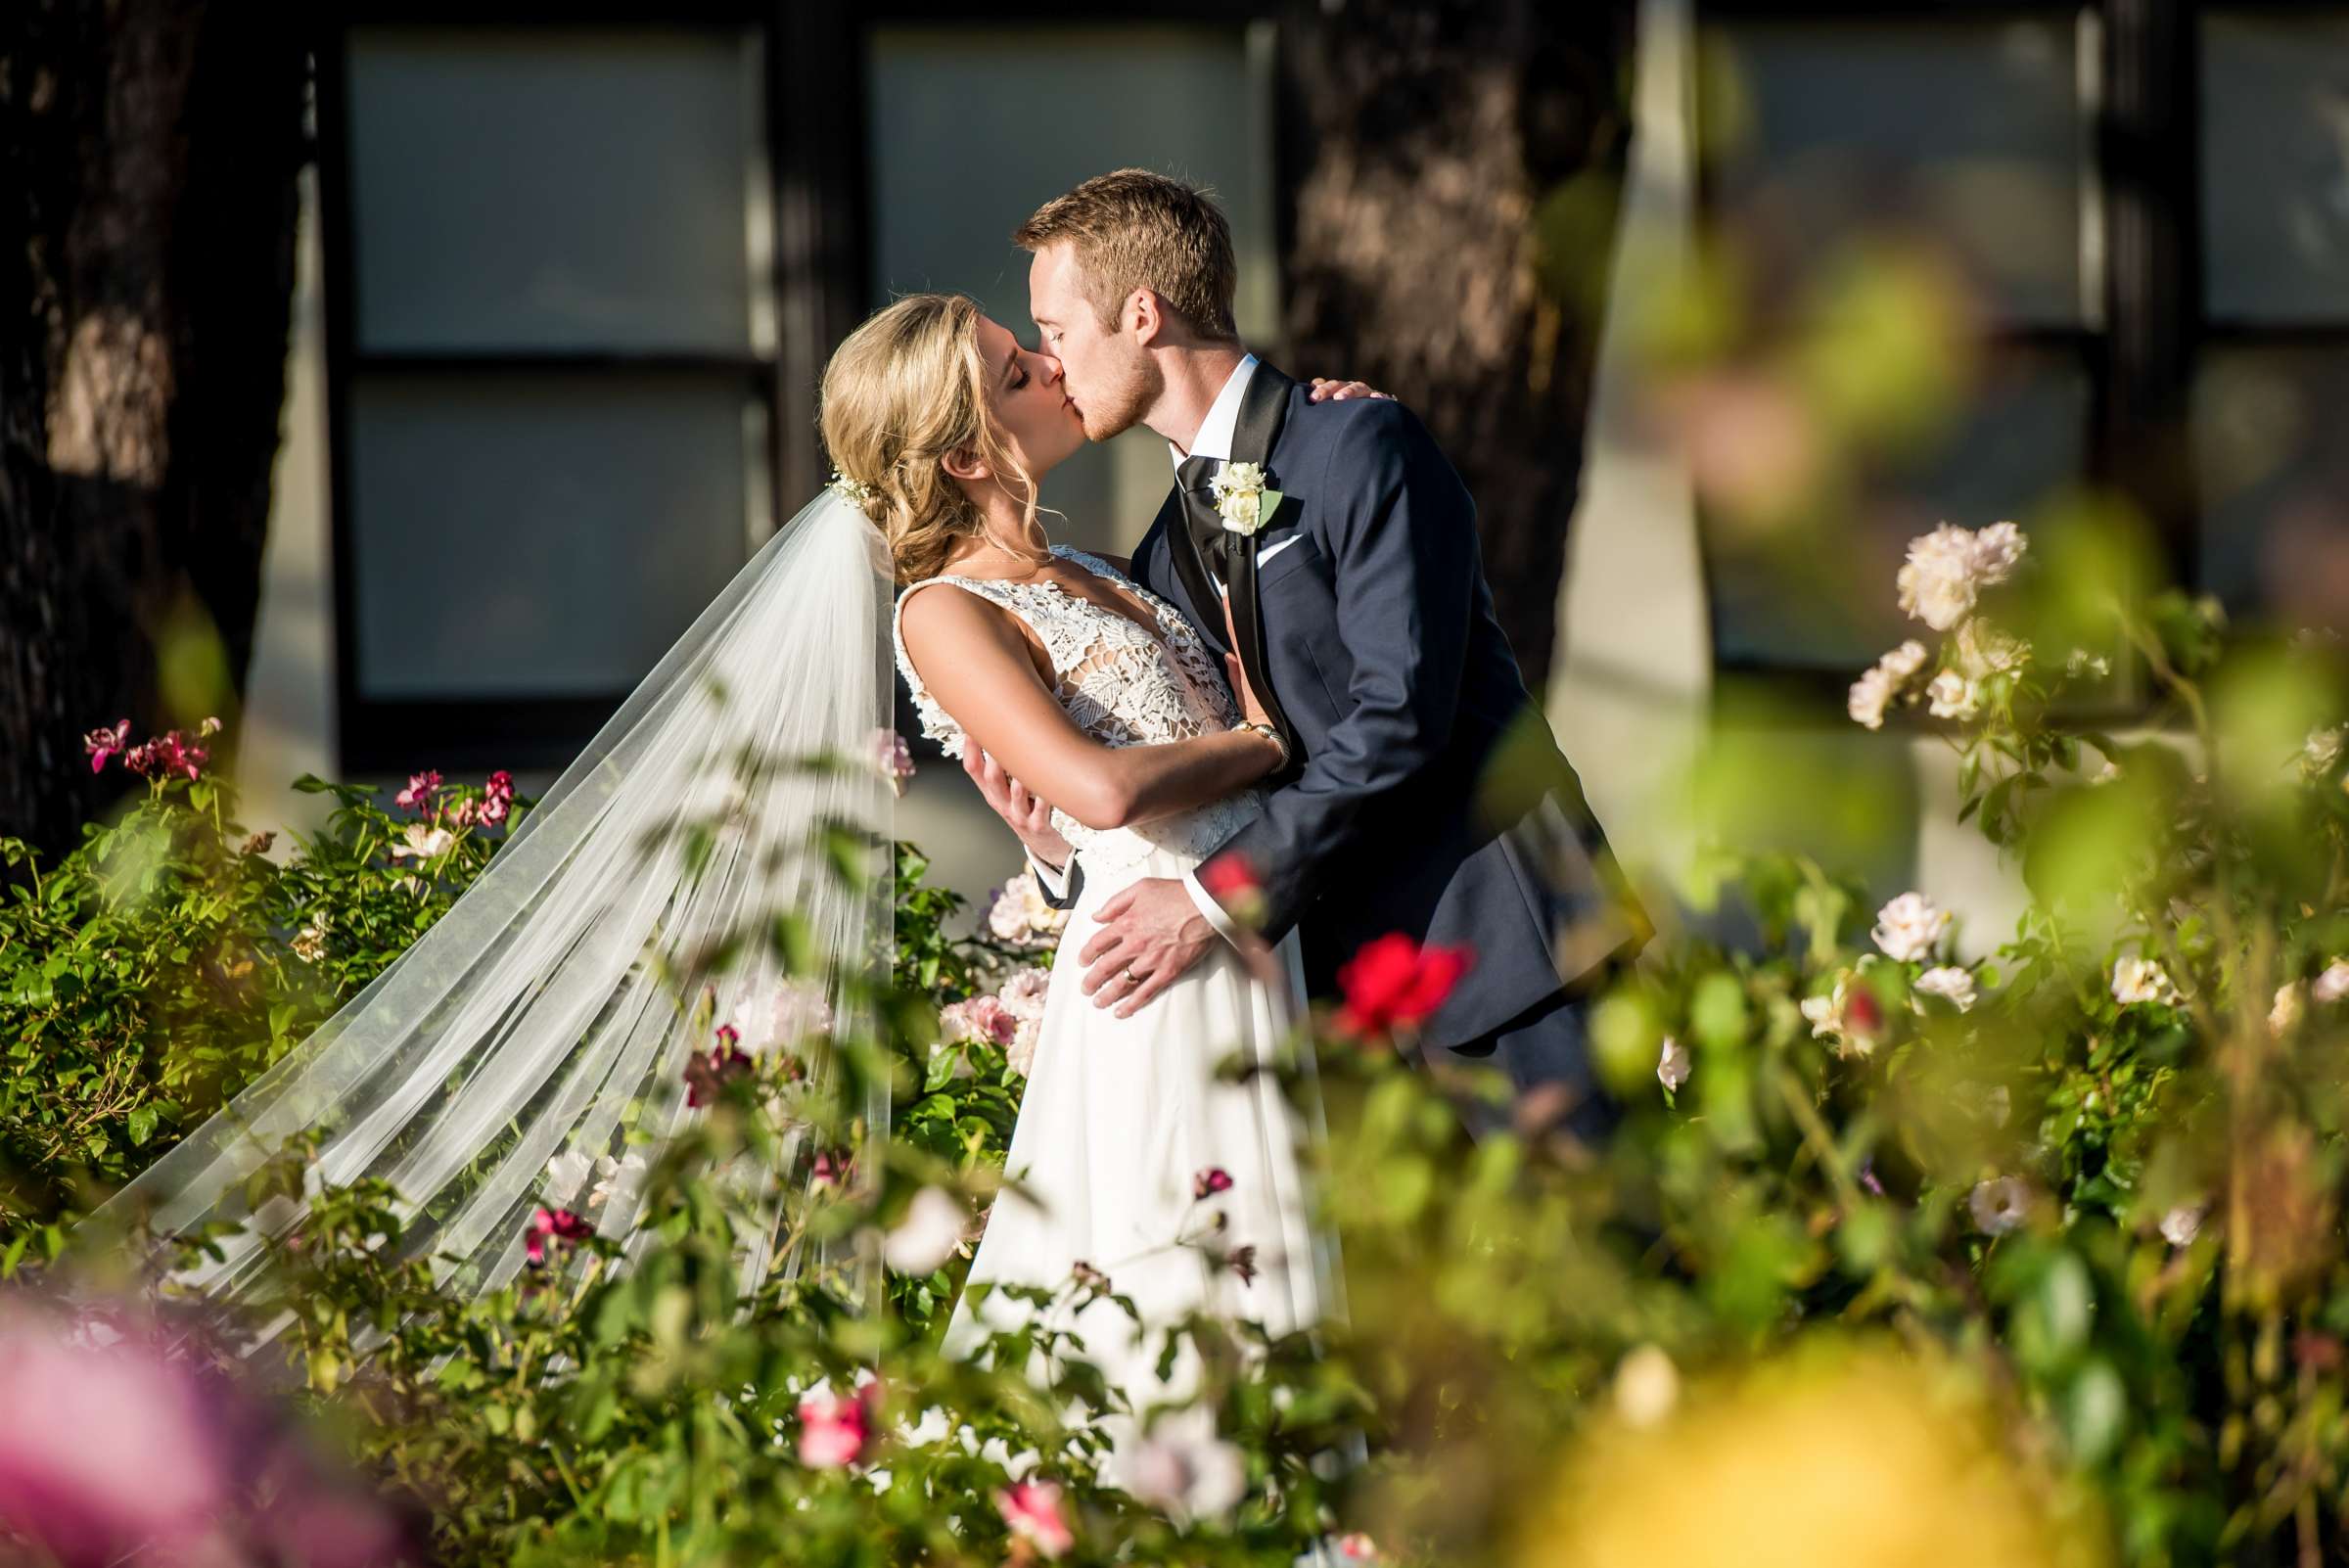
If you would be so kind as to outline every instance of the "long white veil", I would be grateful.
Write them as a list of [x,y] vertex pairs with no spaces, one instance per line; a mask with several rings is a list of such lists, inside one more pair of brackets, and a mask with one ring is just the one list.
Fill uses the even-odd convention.
[[[731,1023],[747,1050],[801,1051],[819,1080],[847,1069],[807,1021],[813,986],[822,988],[844,1038],[892,948],[893,781],[874,758],[893,726],[892,576],[881,536],[856,505],[829,487],[757,552],[523,820],[471,888],[395,962],[219,1113],[96,1211],[93,1229],[168,1238],[205,1224],[239,1224],[218,1259],[170,1276],[171,1294],[233,1303],[256,1289],[269,1255],[263,1240],[295,1229],[320,1187],[377,1177],[400,1196],[403,1256],[431,1258],[439,1287],[464,1298],[500,1288],[523,1267],[533,1209],[574,1207],[617,1239],[633,1230],[646,1154],[690,1117],[685,1065],[713,1049],[713,1026]],[[318,1139],[304,1193],[249,1197],[252,1176],[293,1137]],[[738,1238],[746,1288],[777,1267],[770,1225]],[[868,1138],[886,1136],[887,1080],[869,1073],[860,1086]],[[785,911],[797,914],[796,982],[770,934]],[[846,874],[861,844],[869,876]]]

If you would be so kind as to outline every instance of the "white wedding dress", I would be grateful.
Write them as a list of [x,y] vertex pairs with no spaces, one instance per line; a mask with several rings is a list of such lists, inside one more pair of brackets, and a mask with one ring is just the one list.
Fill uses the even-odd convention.
[[[1100,1270],[1142,1314],[1141,1332],[1113,1304],[1098,1302],[1068,1319],[1112,1387],[1123,1391],[1137,1415],[1187,1396],[1195,1373],[1186,1352],[1163,1384],[1156,1373],[1161,1327],[1195,1310],[1258,1321],[1277,1335],[1310,1326],[1334,1311],[1335,1252],[1312,1227],[1298,1160],[1301,1137],[1321,1135],[1317,1100],[1301,1120],[1269,1075],[1219,1083],[1216,1064],[1232,1054],[1268,1063],[1288,1038],[1303,982],[1293,934],[1273,949],[1283,987],[1263,985],[1226,943],[1129,1018],[1121,1019],[1083,994],[1082,952],[1103,901],[1141,877],[1181,877],[1262,808],[1252,792],[1126,829],[1091,831],[1055,811],[1053,820],[1082,859],[1083,889],[1061,939],[1006,1169],[1035,1201],[1007,1191],[993,1206],[969,1279],[1064,1288],[1081,1262]],[[1238,715],[1215,655],[1177,613],[1098,558],[1062,546],[1054,551],[1151,610],[1158,631],[1048,583],[943,576],[908,585],[897,600],[947,583],[1008,609],[1033,628],[1050,657],[1061,702],[1083,732],[1110,747],[1174,741],[1227,730]],[[988,1326],[1014,1326],[1030,1309],[998,1294],[975,1310],[967,1293],[947,1326],[946,1349],[966,1353]],[[967,737],[926,692],[898,637],[897,651],[926,732],[959,759]],[[1105,1424],[1115,1446],[1103,1478],[1124,1485],[1136,1449],[1138,1420],[1114,1416]],[[1230,1188],[1200,1200],[1193,1182],[1210,1168],[1228,1173]],[[1254,1279],[1216,1260],[1243,1246],[1254,1248]]]

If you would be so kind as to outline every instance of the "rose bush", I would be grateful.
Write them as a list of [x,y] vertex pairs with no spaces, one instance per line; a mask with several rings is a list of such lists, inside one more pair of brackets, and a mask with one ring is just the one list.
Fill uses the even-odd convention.
[[[10,883],[0,896],[0,1261],[12,1267],[31,1245],[53,1252],[63,1237],[58,1217],[142,1169],[381,972],[468,887],[523,808],[502,771],[480,787],[443,786],[438,773],[416,775],[388,813],[368,791],[303,777],[296,788],[334,797],[335,807],[318,834],[295,837],[295,852],[282,865],[267,856],[277,835],[249,833],[238,821],[233,786],[207,771],[208,752],[176,731],[132,747],[127,721],[88,737],[90,762],[146,780],[108,820],[85,827],[82,844],[51,865],[19,841],[0,839]],[[220,726],[207,719],[197,738],[208,739]]]
[[[798,1003],[771,1019],[702,1020],[694,1083],[707,1114],[681,1138],[626,1156],[648,1198],[631,1268],[574,1213],[545,1205],[516,1221],[540,1262],[501,1293],[459,1307],[396,1258],[397,1211],[380,1188],[328,1192],[275,1286],[293,1312],[271,1347],[340,1417],[365,1466],[431,1518],[443,1562],[1279,1563],[1317,1541],[1332,1561],[1549,1564],[1744,1550],[1744,1560],[2181,1563],[2322,1558],[2341,1547],[2349,1401],[2349,1275],[2339,1243],[2349,982],[2349,792],[2343,788],[2343,677],[2330,643],[2231,641],[2207,606],[2111,588],[2148,578],[2087,524],[1926,534],[1892,589],[1925,632],[1859,677],[1849,708],[1869,729],[1915,721],[1950,746],[1963,813],[2010,857],[2030,896],[2012,935],[1979,945],[1927,888],[1865,889],[1811,853],[1719,852],[1683,892],[1697,913],[1593,1001],[1590,1040],[1621,1116],[1604,1145],[1581,1142],[1564,1093],[1510,1098],[1496,1073],[1417,1048],[1412,1032],[1473,956],[1390,940],[1365,950],[1280,1077],[1326,1109],[1316,1186],[1343,1249],[1344,1315],[1282,1341],[1239,1323],[1180,1324],[1206,1371],[1197,1399],[1161,1414],[1131,1494],[1100,1486],[1098,1416],[1117,1403],[1072,1339],[1037,1327],[952,1360],[938,1342],[1003,1166],[1043,947],[1020,895],[969,938],[908,846],[875,862],[895,883],[898,947],[852,1039]],[[258,966],[291,971],[305,930],[359,973],[403,910],[408,820],[352,816],[350,870],[253,917]],[[757,1194],[713,1175],[764,1159],[811,1264],[741,1295],[731,1256]],[[822,1036],[851,1083],[889,1077],[893,1136],[876,1144],[760,1039]],[[2151,682],[2142,734],[2096,728],[2118,671]],[[1117,1278],[1084,1267],[1036,1298],[1116,1296]],[[1246,1239],[1199,1234],[1201,1266],[1247,1269]],[[786,1123],[814,1127],[813,1154],[784,1166]],[[64,921],[17,972],[82,939]],[[1203,1199],[1230,1178],[1212,1164],[1191,1176]]]

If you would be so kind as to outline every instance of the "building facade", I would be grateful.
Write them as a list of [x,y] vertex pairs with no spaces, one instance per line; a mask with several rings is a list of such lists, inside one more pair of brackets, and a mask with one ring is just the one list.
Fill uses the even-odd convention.
[[[2349,598],[2332,433],[2349,338],[2349,9],[2293,6],[1642,3],[1632,158],[1548,707],[1611,831],[1636,859],[1679,865],[1699,834],[1683,765],[1727,722],[1751,763],[1844,780],[1822,831],[1863,848],[1878,883],[1930,886],[1993,942],[2014,895],[1992,856],[1959,828],[1942,742],[1916,729],[1865,733],[1840,716],[1841,685],[1900,634],[1889,583],[1904,538],[1942,518],[1978,527],[2092,484],[2131,498],[2160,540],[2171,573],[2242,614],[2325,615]],[[811,395],[826,348],[863,313],[906,290],[959,288],[1025,334],[1025,260],[1005,236],[1036,204],[1099,169],[1139,162],[1212,184],[1240,234],[1242,330],[1269,344],[1280,314],[1274,30],[1259,6],[1195,5],[1181,22],[1125,7],[758,6],[691,0],[656,7],[381,9],[339,25],[324,48],[297,342],[244,762],[255,818],[299,821],[304,800],[280,788],[303,767],[352,778],[504,766],[549,778],[743,559],[823,481]],[[1689,292],[1723,234],[1793,276],[1829,272],[1893,216],[1962,280],[1968,344],[1962,401],[1901,460],[1877,466],[1821,551],[1745,550],[1681,437],[1654,420],[1647,322]],[[1166,484],[1164,447],[1135,434],[1071,463],[1047,495],[1072,542],[1123,552],[1146,527]],[[1015,852],[948,766],[931,766],[908,801],[906,829],[967,892],[1002,877]],[[1723,707],[1728,688],[1780,693],[1766,709]]]

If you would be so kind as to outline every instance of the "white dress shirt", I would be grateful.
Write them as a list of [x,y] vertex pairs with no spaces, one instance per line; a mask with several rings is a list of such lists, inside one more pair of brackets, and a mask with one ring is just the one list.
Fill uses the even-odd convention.
[[[1229,461],[1242,402],[1259,361],[1252,353],[1244,355],[1210,407],[1187,454],[1169,441],[1170,456],[1177,469],[1186,456],[1206,457],[1221,462]],[[1201,913],[1225,940],[1238,945],[1239,932],[1229,915],[1202,886],[1194,873],[1185,873],[1183,883]],[[1227,585],[1218,584],[1220,592],[1227,596]]]
[[1258,364],[1257,358],[1251,353],[1244,355],[1212,404],[1187,453],[1169,441],[1171,460],[1177,469],[1186,456],[1197,456],[1221,462],[1229,460],[1241,405]]
[[[1248,352],[1233,370],[1206,415],[1187,454],[1169,441],[1170,458],[1177,470],[1187,455],[1222,461],[1229,461],[1241,405],[1259,361]],[[1240,933],[1229,915],[1199,882],[1195,874],[1186,874],[1183,882],[1196,906],[1221,936],[1237,945]],[[1065,897],[1066,866],[1057,874],[1030,855],[1039,882],[1055,899]]]

